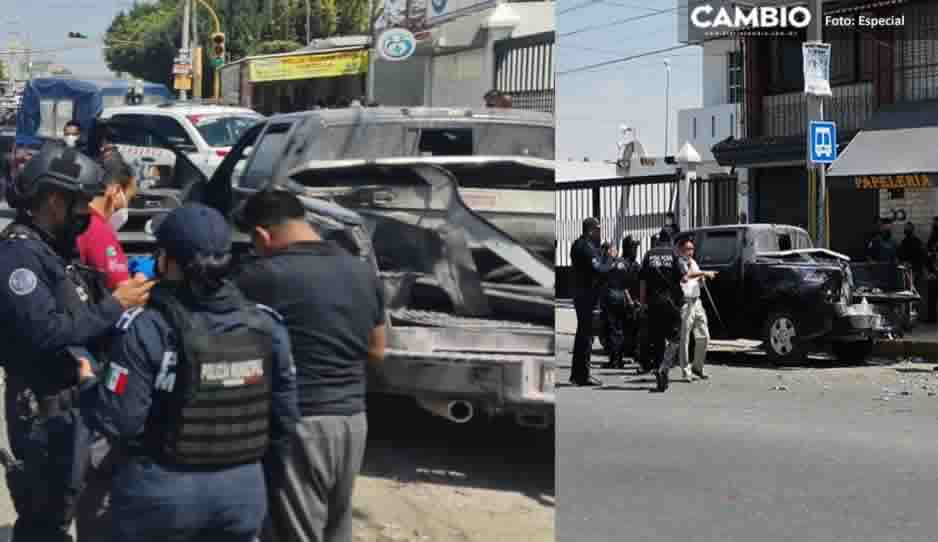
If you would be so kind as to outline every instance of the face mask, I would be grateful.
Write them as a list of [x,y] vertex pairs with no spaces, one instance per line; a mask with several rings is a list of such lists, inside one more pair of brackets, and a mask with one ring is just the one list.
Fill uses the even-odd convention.
[[76,135],[68,135],[64,137],[65,141],[65,142],[68,147],[75,147],[78,141],[78,136]]
[[129,218],[129,209],[127,199],[122,189],[120,192],[121,197],[124,201],[121,207],[115,211],[113,213],[109,219],[110,226],[116,231],[119,231],[127,222]]

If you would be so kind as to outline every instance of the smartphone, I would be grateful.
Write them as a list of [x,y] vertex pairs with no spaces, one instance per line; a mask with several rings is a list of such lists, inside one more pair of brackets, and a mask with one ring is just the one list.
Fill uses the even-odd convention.
[[84,347],[69,346],[66,349],[69,354],[74,360],[77,366],[82,358],[86,359],[90,362],[92,370],[96,373],[100,370],[100,364],[96,358]]

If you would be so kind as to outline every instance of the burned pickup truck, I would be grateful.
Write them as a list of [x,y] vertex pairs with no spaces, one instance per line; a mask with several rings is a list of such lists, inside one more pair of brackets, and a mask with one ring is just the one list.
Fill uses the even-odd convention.
[[[370,373],[369,393],[412,397],[420,406],[457,424],[485,415],[510,417],[523,426],[550,428],[554,420],[554,269],[545,253],[553,249],[553,128],[541,117],[445,110],[404,111],[379,108],[358,111],[310,112],[269,119],[248,130],[207,182],[181,151],[162,140],[160,144],[174,153],[172,185],[185,187],[177,196],[146,200],[144,207],[136,209],[121,238],[129,255],[152,253],[152,240],[138,229],[143,218],[166,212],[183,200],[203,201],[229,214],[246,196],[271,183],[301,196],[311,220],[331,239],[373,265],[384,282],[389,315],[387,356],[380,368]],[[240,238],[237,250],[247,250],[247,238]]]
[[777,363],[802,359],[809,351],[830,350],[839,359],[861,361],[870,355],[874,338],[889,331],[880,315],[870,303],[856,294],[847,256],[824,249],[813,248],[810,237],[803,229],[791,226],[764,224],[745,224],[702,228],[681,233],[677,239],[693,236],[697,244],[696,257],[701,269],[719,273],[716,279],[709,281],[704,297],[712,338],[761,340],[768,357]]

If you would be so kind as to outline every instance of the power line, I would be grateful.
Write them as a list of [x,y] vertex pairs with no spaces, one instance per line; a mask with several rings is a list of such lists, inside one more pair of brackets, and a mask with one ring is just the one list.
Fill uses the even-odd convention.
[[605,23],[587,26],[570,32],[558,34],[558,37],[570,36],[582,33],[603,29],[649,18],[661,15],[689,9],[693,5],[695,7],[709,1],[707,0],[699,0],[695,2],[688,0],[688,6],[680,6],[663,10],[654,10],[650,13],[616,20]]
[[609,0],[585,0],[584,2],[564,9],[556,13],[558,16],[598,4],[604,4],[618,7],[627,8],[640,9],[648,11],[656,11],[654,9],[639,5],[616,2],[613,2]]
[[568,70],[556,72],[556,75],[566,75],[626,62],[640,58],[651,56],[702,44],[709,41],[713,41],[719,39],[723,39],[723,37],[712,37],[699,41],[670,47],[653,51],[650,51],[607,61],[582,66]]

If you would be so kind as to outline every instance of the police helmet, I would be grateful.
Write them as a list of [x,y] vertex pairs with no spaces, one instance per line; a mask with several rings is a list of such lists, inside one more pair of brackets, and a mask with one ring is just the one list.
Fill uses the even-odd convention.
[[670,244],[672,241],[672,236],[670,228],[662,228],[659,232],[657,236],[657,244],[661,245]]
[[7,187],[7,199],[11,206],[18,208],[30,204],[40,193],[40,189],[45,185],[91,199],[105,193],[104,171],[94,160],[60,142],[54,141],[45,143],[37,154],[28,161],[24,168]]

